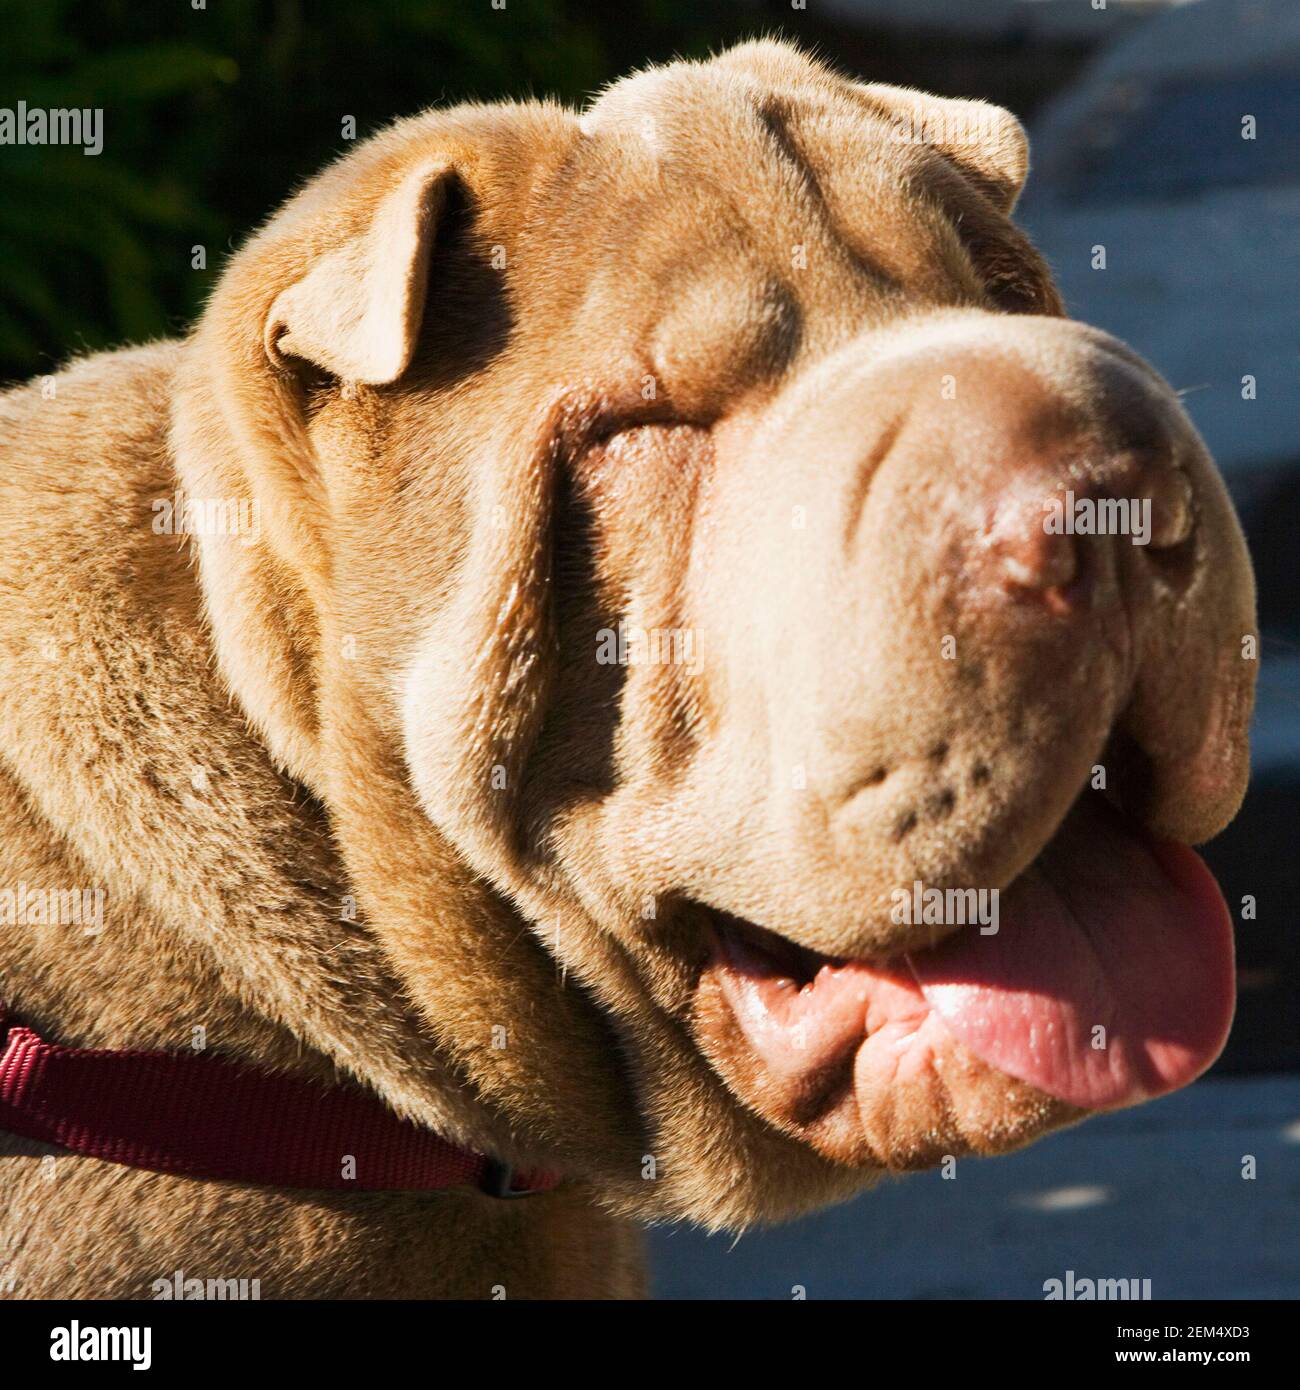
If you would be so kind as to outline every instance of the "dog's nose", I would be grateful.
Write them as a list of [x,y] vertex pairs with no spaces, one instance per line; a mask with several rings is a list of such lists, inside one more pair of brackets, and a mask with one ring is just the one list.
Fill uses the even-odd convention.
[[1074,538],[1067,534],[1052,534],[1044,526],[1051,500],[1040,496],[1006,498],[998,504],[989,531],[989,554],[1001,582],[1009,588],[1030,591],[1046,591],[1065,588],[1075,579],[1079,567]]
[[1108,458],[1103,480],[1090,475],[1086,467],[1051,484],[1038,479],[1026,490],[1006,494],[994,503],[987,529],[987,553],[1001,583],[1011,591],[1042,592],[1067,589],[1082,572],[1085,547],[1105,544],[1109,534],[1156,552],[1173,550],[1189,539],[1193,524],[1192,487],[1185,473],[1174,463],[1171,449]]
[[[1067,336],[1049,372],[1033,357],[965,345],[948,365],[955,393],[940,425],[946,458],[938,459],[953,491],[946,529],[971,577],[1014,595],[1056,597],[1069,591],[1076,604],[1098,598],[1098,581],[1148,562],[1158,565],[1165,581],[1177,582],[1181,571],[1160,559],[1189,540],[1195,525],[1194,496],[1186,465],[1199,446],[1167,389],[1145,367],[1090,338]],[[1121,546],[1146,559],[1119,560]],[[931,373],[930,363],[915,363],[910,372]]]

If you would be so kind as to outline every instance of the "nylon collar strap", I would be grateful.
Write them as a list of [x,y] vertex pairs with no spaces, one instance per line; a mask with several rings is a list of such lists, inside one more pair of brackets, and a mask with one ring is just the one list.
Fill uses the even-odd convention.
[[0,1129],[110,1162],[180,1176],[289,1188],[367,1191],[428,1191],[469,1186],[495,1197],[525,1196],[552,1190],[561,1180],[555,1172],[513,1170],[488,1156],[458,1146],[395,1115],[376,1098],[355,1086],[325,1087],[292,1075],[266,1072],[206,1054],[69,1048],[43,1041],[34,1031],[15,1022],[0,1002]]

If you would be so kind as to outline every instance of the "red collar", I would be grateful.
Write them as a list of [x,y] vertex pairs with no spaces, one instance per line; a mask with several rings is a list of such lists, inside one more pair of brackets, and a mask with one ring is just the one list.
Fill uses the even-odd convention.
[[29,1028],[16,1024],[0,1002],[0,1129],[114,1163],[189,1177],[293,1188],[371,1191],[424,1191],[472,1185],[495,1197],[523,1196],[550,1190],[561,1180],[554,1172],[520,1172],[401,1119],[370,1094],[351,1086],[324,1087],[291,1075],[263,1072],[206,1054],[69,1048],[45,1042]]

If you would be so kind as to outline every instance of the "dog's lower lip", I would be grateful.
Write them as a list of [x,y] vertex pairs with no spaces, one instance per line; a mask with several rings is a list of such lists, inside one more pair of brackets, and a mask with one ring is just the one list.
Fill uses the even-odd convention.
[[892,964],[829,957],[798,946],[768,931],[717,913],[711,925],[714,947],[714,969],[730,1011],[758,1058],[772,1075],[820,1086],[850,1060],[866,1036],[885,1024],[929,1011],[902,958]]

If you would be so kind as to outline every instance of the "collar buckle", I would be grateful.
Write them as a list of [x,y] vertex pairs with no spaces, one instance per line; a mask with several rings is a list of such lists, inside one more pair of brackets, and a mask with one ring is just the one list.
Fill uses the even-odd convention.
[[518,1170],[512,1165],[490,1157],[485,1162],[483,1175],[479,1184],[480,1191],[485,1195],[498,1199],[511,1200],[541,1195],[555,1184],[536,1185],[529,1180],[535,1175]]

